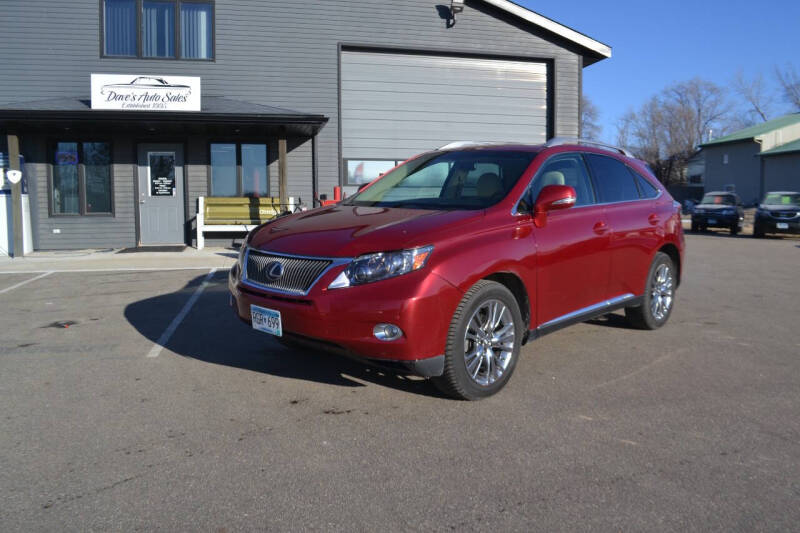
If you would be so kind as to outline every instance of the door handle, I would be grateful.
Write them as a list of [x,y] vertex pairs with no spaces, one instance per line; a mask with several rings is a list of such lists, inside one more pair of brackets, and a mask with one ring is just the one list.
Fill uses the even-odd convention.
[[653,214],[649,215],[648,220],[651,225],[657,225],[660,221],[660,220],[657,214]]
[[601,221],[596,223],[593,227],[593,231],[597,234],[601,235],[607,232],[609,228],[608,227],[608,226],[605,222]]
[[140,203],[141,204],[145,204],[145,200],[140,200],[139,204]]

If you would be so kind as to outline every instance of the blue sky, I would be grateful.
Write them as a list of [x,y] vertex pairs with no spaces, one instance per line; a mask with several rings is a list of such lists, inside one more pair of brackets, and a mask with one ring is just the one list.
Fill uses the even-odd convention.
[[[568,2],[548,2],[529,0],[516,0],[517,3],[611,46],[613,50],[612,57],[584,69],[584,92],[599,108],[604,140],[616,140],[616,121],[625,111],[640,104],[669,84],[698,76],[724,86],[728,84],[740,68],[747,77],[762,71],[770,86],[775,87],[773,72],[775,66],[791,64],[800,72],[800,0],[788,0],[757,2],[709,0],[656,2],[624,0],[599,4],[583,0]],[[782,103],[774,108],[773,115],[783,114],[788,108]]]

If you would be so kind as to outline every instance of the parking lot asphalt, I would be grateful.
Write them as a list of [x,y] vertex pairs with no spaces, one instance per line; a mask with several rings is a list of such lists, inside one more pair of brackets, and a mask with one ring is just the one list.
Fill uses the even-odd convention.
[[476,404],[447,400],[425,381],[386,374],[331,355],[288,350],[242,323],[229,311],[225,270],[57,272],[32,280],[41,273],[0,274],[0,530],[356,530],[552,531],[556,530],[795,531],[800,520],[800,334],[797,308],[800,301],[800,239],[764,239],[709,234],[688,236],[685,272],[670,323],[655,333],[628,329],[619,314],[569,328],[528,344],[506,390]]

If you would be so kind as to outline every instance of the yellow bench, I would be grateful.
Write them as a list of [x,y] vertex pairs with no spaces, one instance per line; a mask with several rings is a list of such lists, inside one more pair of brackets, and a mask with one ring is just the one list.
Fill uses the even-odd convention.
[[247,197],[198,197],[198,212],[195,218],[196,226],[197,250],[204,249],[204,232],[248,232],[255,227],[280,215],[287,212],[294,212],[296,205],[295,199],[290,196],[288,205],[281,205],[278,197],[251,198]]

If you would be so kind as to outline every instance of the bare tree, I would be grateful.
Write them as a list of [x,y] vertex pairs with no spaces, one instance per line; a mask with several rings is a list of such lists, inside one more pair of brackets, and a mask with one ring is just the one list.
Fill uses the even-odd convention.
[[775,72],[777,80],[781,87],[785,101],[792,107],[794,111],[800,111],[800,78],[793,66],[789,65],[783,70],[776,66]]
[[710,130],[722,134],[731,108],[723,89],[710,82],[696,78],[670,86],[643,104],[640,109],[627,113],[618,124],[618,139],[619,143],[647,162],[661,181],[666,184],[678,181],[682,178],[688,160],[696,151],[698,146],[708,138]]
[[740,68],[731,83],[731,87],[736,94],[743,99],[749,108],[749,113],[755,115],[763,122],[769,121],[770,108],[772,104],[772,98],[765,86],[763,75],[760,73],[751,80],[746,79]]
[[602,128],[598,122],[600,113],[598,109],[590,99],[586,95],[581,95],[581,114],[580,118],[581,122],[580,127],[581,137],[589,139],[599,139],[602,132]]

